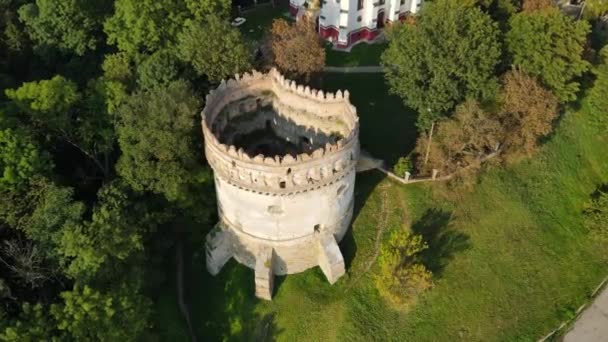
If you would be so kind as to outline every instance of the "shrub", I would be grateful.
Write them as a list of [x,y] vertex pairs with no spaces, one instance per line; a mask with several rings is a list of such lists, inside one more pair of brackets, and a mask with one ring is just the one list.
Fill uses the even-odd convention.
[[375,275],[375,283],[380,295],[396,308],[407,309],[414,305],[419,295],[423,292],[431,288],[432,284],[431,280],[432,275],[420,261],[420,253],[429,247],[422,240],[421,235],[413,235],[408,231],[402,230],[392,231],[388,243],[382,246],[379,258],[380,271]]
[[405,173],[408,172],[412,172],[413,168],[413,164],[410,156],[405,156],[407,157],[400,157],[393,167],[393,170],[395,174],[401,177],[405,177]]
[[585,225],[593,234],[597,234],[599,237],[608,238],[608,192],[604,189],[597,190],[597,192],[587,204],[584,211]]

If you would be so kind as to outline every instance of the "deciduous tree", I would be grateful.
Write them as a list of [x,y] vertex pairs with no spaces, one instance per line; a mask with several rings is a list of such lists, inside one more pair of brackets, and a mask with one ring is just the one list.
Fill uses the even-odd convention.
[[601,133],[608,132],[608,84],[608,47],[604,47],[600,52],[600,63],[593,68],[593,70],[596,76],[596,79],[589,95],[588,100],[592,110],[590,114],[593,116],[592,120]]
[[29,3],[19,9],[20,20],[27,26],[29,34],[38,46],[53,46],[65,51],[73,52],[78,55],[82,55],[89,50],[94,50],[100,41],[101,26],[105,17],[111,9],[112,2],[107,0],[80,1],[76,0],[36,0],[35,3]]
[[149,327],[149,317],[151,313],[151,305],[150,300],[140,295],[137,288],[123,284],[115,286],[106,291],[100,291],[85,285],[81,286],[76,284],[73,290],[60,293],[64,303],[51,305],[51,314],[57,322],[58,329],[65,332],[67,336],[74,340],[103,341],[136,341],[141,338],[142,333]]
[[45,151],[40,149],[32,138],[25,132],[19,129],[8,129],[0,130],[0,190],[11,191],[15,190],[27,184],[31,177],[43,175],[47,175],[52,167],[52,162],[49,154]]
[[501,54],[499,31],[495,22],[478,8],[467,6],[456,1],[440,0],[426,5],[419,15],[415,26],[404,25],[393,31],[388,48],[382,57],[386,77],[392,92],[400,96],[408,106],[415,108],[418,112],[417,126],[423,130],[429,130],[432,122],[445,115],[467,97],[480,98],[488,98],[494,96],[498,83],[494,73]]
[[[478,168],[483,158],[492,153],[496,152],[504,139],[504,129],[498,119],[497,115],[485,111],[477,101],[470,99],[458,106],[453,117],[438,122],[434,139],[431,145],[428,163],[418,160],[418,169],[423,173],[430,174],[432,169],[437,169],[443,176],[464,168]],[[428,140],[424,133],[418,140],[416,150],[420,155],[426,153]]]
[[138,77],[137,81],[141,89],[147,90],[156,87],[165,87],[173,81],[177,80],[180,66],[179,61],[173,53],[167,50],[160,50],[147,57],[138,65],[137,71]]
[[432,286],[432,275],[420,261],[420,253],[429,247],[422,240],[421,235],[411,235],[408,231],[402,230],[397,230],[392,232],[387,243],[382,246],[378,260],[379,266],[379,272],[375,277],[375,283],[378,290],[383,297],[391,304],[397,307],[408,309],[417,302],[417,297]]
[[197,73],[202,76],[206,76],[210,81],[217,82],[232,75],[245,71],[251,67],[250,62],[250,53],[244,42],[240,32],[234,28],[225,20],[220,19],[214,16],[207,16],[204,21],[194,20],[188,20],[185,24],[184,31],[179,35],[178,54],[181,59],[192,64]]
[[114,45],[131,56],[136,56],[141,53],[152,53],[173,44],[185,21],[190,15],[183,0],[115,0],[114,5],[114,15],[104,22],[104,30],[108,37],[108,43]]
[[556,3],[552,0],[524,0],[522,3],[522,11],[525,12],[541,11],[555,9],[556,7]]
[[312,22],[305,18],[303,18],[292,24],[282,19],[275,20],[271,28],[270,39],[272,53],[274,57],[274,62],[279,69],[286,74],[300,77],[304,76],[308,78],[311,74],[322,71],[325,64],[325,51],[323,47]]
[[111,124],[111,118],[107,115],[105,101],[99,101],[100,92],[104,88],[97,88],[95,82],[91,83],[84,95],[80,93],[75,83],[59,75],[47,80],[27,82],[17,89],[7,89],[5,93],[26,117],[28,122],[35,127],[34,131],[41,134],[47,138],[53,137],[61,140],[73,146],[91,160],[105,176],[109,173],[109,164],[100,160],[102,156],[107,160],[107,156],[114,145],[114,133]]
[[552,129],[552,124],[558,113],[558,100],[550,91],[542,87],[536,79],[517,69],[506,73],[503,79],[502,98],[504,104],[501,121],[506,133],[505,140],[505,152],[508,159],[516,159],[522,156],[529,156],[535,151],[539,138],[550,133]]
[[607,13],[608,11],[608,1],[606,0],[585,0],[584,8],[584,12],[589,15],[595,18],[599,17]]
[[589,25],[584,21],[575,21],[563,14],[557,9],[552,10],[527,12],[520,13],[512,17],[510,24],[511,28],[507,35],[508,49],[513,59],[513,63],[526,73],[539,77],[543,84],[555,94],[562,103],[574,100],[579,89],[579,82],[575,79],[588,69],[589,65],[582,57],[587,35],[589,31]]
[[204,180],[204,172],[201,164],[198,111],[200,110],[200,102],[186,83],[178,80],[165,88],[155,88],[147,92],[141,92],[133,95],[118,110],[119,123],[117,128],[118,138],[122,153],[117,166],[118,173],[136,190],[145,190],[165,195],[169,200],[184,199],[186,188]]

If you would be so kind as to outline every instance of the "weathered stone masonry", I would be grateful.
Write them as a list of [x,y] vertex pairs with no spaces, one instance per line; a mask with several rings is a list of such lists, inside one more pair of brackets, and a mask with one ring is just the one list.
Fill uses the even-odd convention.
[[[266,74],[255,72],[224,82],[207,96],[202,122],[206,157],[214,171],[220,221],[207,237],[207,269],[212,274],[217,274],[230,257],[255,270],[256,296],[269,300],[272,294],[273,276],[300,272],[318,265],[332,284],[345,273],[344,261],[337,244],[345,234],[352,220],[355,168],[359,155],[359,124],[355,107],[350,104],[348,92],[326,93],[301,86],[285,78],[274,69]],[[269,155],[277,139],[287,148],[281,155]],[[250,138],[261,136],[255,132],[272,132],[273,138]],[[248,146],[234,146],[233,141],[246,141]]]

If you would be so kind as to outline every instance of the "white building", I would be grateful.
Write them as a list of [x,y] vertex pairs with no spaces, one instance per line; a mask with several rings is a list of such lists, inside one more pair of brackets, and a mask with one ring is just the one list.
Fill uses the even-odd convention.
[[[408,15],[418,13],[423,0],[321,0],[321,8],[318,22],[319,34],[325,39],[330,41],[339,48],[346,48],[362,40],[370,41],[375,39],[387,22],[388,23],[405,19]],[[290,12],[295,17],[299,10],[305,6],[306,0],[290,0]]]

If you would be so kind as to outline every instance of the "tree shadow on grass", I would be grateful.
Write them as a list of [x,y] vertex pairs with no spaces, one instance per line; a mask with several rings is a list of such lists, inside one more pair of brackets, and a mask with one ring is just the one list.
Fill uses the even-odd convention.
[[278,328],[275,321],[276,312],[273,312],[263,315],[257,315],[256,319],[258,323],[256,328],[253,333],[247,340],[252,341],[276,341],[279,334],[284,331],[284,329]]
[[425,266],[437,277],[441,276],[444,269],[456,254],[464,251],[470,248],[470,239],[468,235],[450,228],[450,223],[452,216],[451,212],[444,211],[439,209],[430,209],[425,212],[421,218],[412,225],[412,230],[417,234],[422,235],[424,241],[428,244],[429,248],[422,252],[422,260]]
[[354,193],[354,207],[352,220],[348,230],[339,244],[344,259],[346,271],[348,271],[356,255],[357,249],[356,240],[354,239],[353,230],[354,228],[352,224],[358,217],[369,197],[376,187],[386,176],[380,172],[374,170],[357,174],[356,183]]

